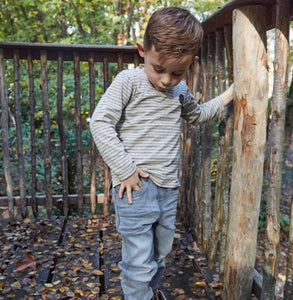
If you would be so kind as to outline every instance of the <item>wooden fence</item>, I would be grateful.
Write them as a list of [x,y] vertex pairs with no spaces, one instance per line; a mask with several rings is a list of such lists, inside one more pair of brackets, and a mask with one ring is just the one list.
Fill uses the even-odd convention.
[[[224,284],[224,299],[238,300],[250,299],[253,284],[258,226],[264,170],[267,170],[269,184],[268,188],[265,261],[263,282],[259,298],[264,299],[274,299],[279,251],[280,227],[279,213],[283,155],[286,98],[288,87],[289,28],[293,12],[293,8],[289,0],[236,0],[230,2],[202,24],[206,33],[201,52],[200,63],[193,66],[187,77],[187,82],[194,93],[201,92],[203,103],[224,90],[226,86],[235,83],[235,100],[218,119],[219,134],[216,140],[213,135],[214,121],[208,122],[200,127],[182,123],[182,157],[180,170],[181,184],[178,209],[178,216],[187,229],[191,231],[200,249],[208,255],[210,268],[214,265],[218,253],[220,273]],[[117,73],[130,63],[138,66],[140,59],[134,47],[113,47],[101,46],[10,43],[0,42],[0,68],[2,147],[6,186],[6,195],[0,200],[6,203],[12,217],[15,201],[19,201],[24,216],[26,204],[32,205],[34,212],[37,216],[37,204],[42,199],[46,199],[45,203],[50,216],[54,199],[63,199],[64,215],[68,215],[69,200],[77,199],[78,210],[81,215],[83,202],[89,201],[94,212],[96,200],[96,166],[97,156],[91,141],[89,169],[85,168],[82,139],[84,121],[81,115],[82,105],[80,63],[87,62],[90,110],[88,116],[92,113],[96,102],[95,87],[97,83],[96,64],[101,63],[103,67],[103,85],[104,91],[111,81],[108,65],[113,62],[117,65]],[[63,114],[66,109],[63,105],[63,65],[65,61],[72,61],[74,66],[74,104],[76,157],[77,195],[68,195],[68,173],[67,158],[68,144],[65,133]],[[31,178],[30,196],[26,194],[27,175],[25,171],[23,153],[19,61],[26,60],[30,102]],[[9,134],[9,88],[6,83],[6,61],[13,59],[13,78],[14,106],[16,123],[19,193],[17,200],[13,191],[13,176],[10,165],[11,156]],[[36,143],[35,97],[36,89],[41,89],[43,117],[43,150],[45,195],[37,198],[37,168],[35,159]],[[53,195],[51,172],[52,167],[50,126],[52,118],[57,120],[60,148],[60,170],[62,181],[62,195]],[[269,113],[268,92],[267,31],[276,27],[275,40],[273,94]],[[56,117],[51,115],[49,99],[48,64],[51,60],[57,62],[57,71]],[[288,270],[284,299],[293,299],[293,281],[292,244],[288,252]],[[83,176],[85,169],[90,173],[90,195],[84,195]],[[34,67],[32,63],[40,65],[41,87],[35,86]],[[109,171],[106,166],[104,191],[107,211],[109,180]],[[268,171],[264,164],[266,148],[270,159]],[[216,160],[216,177],[211,171]]]
[[[1,104],[2,112],[1,116],[3,161],[6,184],[6,194],[0,198],[2,205],[8,206],[10,217],[14,216],[14,204],[20,204],[22,216],[26,215],[26,205],[32,206],[34,215],[37,216],[37,205],[45,204],[49,216],[51,215],[53,204],[60,200],[63,204],[64,215],[68,216],[69,204],[75,202],[78,206],[78,212],[82,216],[83,202],[90,202],[94,213],[97,200],[96,191],[96,166],[97,156],[94,144],[91,142],[90,151],[90,165],[88,172],[90,172],[90,194],[84,194],[84,187],[83,176],[85,169],[83,162],[83,146],[82,135],[84,130],[88,130],[88,126],[84,125],[85,117],[90,117],[97,102],[95,93],[98,80],[102,81],[103,91],[107,88],[116,72],[120,71],[131,63],[135,66],[139,64],[141,60],[135,47],[75,45],[11,43],[0,42],[0,70]],[[20,75],[20,61],[25,61],[27,65],[25,76],[29,78],[27,87],[21,88],[29,90],[28,95],[30,106],[30,122],[31,162],[29,172],[25,175],[25,169],[22,126],[21,106]],[[73,109],[74,113],[71,118],[75,118],[75,141],[76,147],[75,151],[76,171],[77,176],[75,181],[77,193],[69,196],[68,168],[67,164],[68,158],[67,149],[71,147],[66,140],[66,135],[63,115],[67,109]],[[54,142],[51,136],[52,122],[57,122],[59,134],[60,163],[59,167],[62,179],[62,195],[57,195],[52,189],[52,176],[51,171],[53,166],[51,149]],[[36,101],[41,102],[42,124],[38,124],[42,129],[43,145],[38,146],[43,153],[44,183],[45,195],[38,195],[37,185],[36,138],[36,114],[41,112],[36,111]],[[14,187],[11,169],[11,162],[9,125],[10,113],[14,109],[17,145],[17,175],[19,195],[15,195],[13,188]],[[66,61],[73,62],[74,108],[63,108],[63,90],[64,86],[63,77],[63,66]],[[86,62],[88,71],[87,90],[90,106],[89,112],[82,117],[81,68],[81,62]],[[13,108],[9,108],[9,89],[6,84],[6,78],[9,74],[9,70],[5,70],[6,62],[13,59],[13,80],[12,84],[14,103],[10,104]],[[55,102],[50,108],[49,97],[49,85],[56,85],[56,94],[52,97]],[[105,193],[108,195],[110,173],[106,167],[105,182]],[[102,75],[97,79],[97,63],[102,63]],[[57,79],[53,82],[48,82],[48,77],[53,73],[57,73]],[[40,85],[36,86],[36,71],[39,67]],[[48,61],[57,62],[53,69],[48,70]],[[31,185],[28,196],[26,185],[28,181]],[[110,63],[115,63],[116,67],[110,72]],[[37,90],[41,95],[40,99],[36,99]],[[53,113],[53,106],[57,108]]]
[[[209,257],[209,266],[213,268],[218,253],[220,263],[219,267],[224,285],[223,299],[250,299],[254,282],[259,214],[263,191],[264,174],[268,179],[266,202],[266,229],[263,278],[257,293],[260,299],[274,299],[276,281],[278,277],[278,268],[280,233],[280,206],[282,171],[284,156],[285,111],[287,99],[288,85],[289,35],[290,21],[293,15],[292,1],[239,1],[230,2],[202,24],[206,34],[201,53],[200,76],[201,82],[193,85],[194,91],[203,91],[203,102],[213,97],[216,90],[219,94],[225,89],[227,84],[234,82],[235,88],[234,101],[220,117],[218,123],[219,137],[216,141],[213,136],[213,122],[208,122],[200,128],[184,124],[182,134],[182,163],[181,174],[182,182],[179,203],[179,215],[181,220],[192,233],[199,247]],[[272,103],[269,109],[269,72],[267,48],[267,31],[275,27],[275,38]],[[292,278],[292,244],[288,253],[287,278],[284,295],[284,299],[293,299]],[[215,179],[211,171],[214,167],[212,163],[215,149],[217,150],[217,170]],[[268,168],[265,163],[265,152],[268,153]]]

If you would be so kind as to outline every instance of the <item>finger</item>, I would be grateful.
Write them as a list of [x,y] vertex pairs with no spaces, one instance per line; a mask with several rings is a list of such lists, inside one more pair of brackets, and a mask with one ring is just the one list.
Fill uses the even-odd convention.
[[119,198],[123,198],[123,195],[125,188],[123,185],[121,185],[119,191]]
[[131,204],[133,203],[132,198],[132,189],[127,189],[127,191],[128,203]]
[[138,172],[139,176],[145,178],[149,177],[149,174],[148,173],[143,171],[139,169]]

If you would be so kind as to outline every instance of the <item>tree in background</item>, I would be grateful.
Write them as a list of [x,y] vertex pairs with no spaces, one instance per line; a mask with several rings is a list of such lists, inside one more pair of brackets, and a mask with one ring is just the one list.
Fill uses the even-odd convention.
[[149,0],[142,2],[138,0],[55,0],[48,1],[43,0],[0,0],[0,40],[5,41],[39,42],[56,43],[107,44],[118,44],[118,39],[120,44],[125,44],[134,45],[138,39],[142,39],[146,24],[152,12],[162,6],[178,6],[188,9],[193,13],[201,20],[205,19],[218,9],[228,2],[228,0],[218,0],[210,1],[202,0],[194,1],[188,0],[184,1],[174,0]]

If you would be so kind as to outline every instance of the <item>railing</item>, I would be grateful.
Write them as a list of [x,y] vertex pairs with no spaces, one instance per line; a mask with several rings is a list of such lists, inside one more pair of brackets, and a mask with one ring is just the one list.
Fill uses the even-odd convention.
[[[195,91],[203,91],[203,102],[213,97],[216,90],[219,94],[226,88],[226,84],[234,82],[235,90],[234,104],[229,105],[226,111],[219,118],[218,124],[219,130],[218,139],[214,138],[212,132],[213,122],[208,122],[199,128],[184,124],[182,133],[183,137],[181,178],[182,182],[179,203],[179,215],[181,220],[192,233],[199,247],[209,257],[209,266],[213,268],[217,254],[219,258],[219,269],[224,286],[223,299],[250,299],[252,291],[257,244],[258,224],[262,194],[267,190],[266,205],[267,212],[263,278],[262,286],[257,285],[254,280],[255,293],[262,299],[274,299],[276,281],[278,277],[278,266],[280,231],[280,208],[281,186],[284,146],[285,112],[288,88],[289,28],[293,13],[292,1],[276,1],[264,0],[260,1],[236,0],[227,4],[203,23],[205,38],[202,48],[199,76],[202,81],[194,86]],[[272,101],[270,111],[268,102],[269,82],[268,77],[269,73],[267,47],[267,31],[275,27],[275,39]],[[285,299],[292,299],[292,243],[288,252],[287,281],[284,295]],[[216,176],[212,173],[214,168],[213,161],[217,161]],[[263,188],[264,175],[270,183]],[[289,238],[292,242],[292,232]]]
[[[217,139],[213,138],[213,122],[208,122],[201,127],[182,124],[182,159],[180,171],[181,181],[178,215],[184,224],[192,233],[199,247],[209,258],[210,268],[214,265],[217,252],[220,260],[220,272],[224,285],[224,299],[250,299],[252,290],[259,215],[263,181],[265,145],[269,143],[270,161],[271,168],[267,171],[270,182],[276,182],[268,187],[267,210],[267,245],[262,295],[262,299],[275,292],[274,287],[277,276],[279,233],[279,210],[281,167],[283,156],[284,109],[286,105],[288,58],[289,47],[288,36],[290,21],[293,15],[293,7],[288,0],[277,1],[269,0],[235,0],[228,4],[203,23],[206,35],[201,54],[200,64],[195,64],[186,78],[195,95],[199,90],[203,94],[202,101],[206,101],[225,90],[227,84],[235,83],[235,100],[218,119],[219,134]],[[33,206],[33,212],[37,216],[37,204],[44,203],[50,216],[54,200],[62,199],[64,214],[68,215],[69,203],[75,201],[81,215],[83,202],[89,202],[93,212],[97,201],[96,178],[97,155],[93,143],[88,146],[82,145],[82,134],[89,128],[84,120],[92,114],[97,98],[97,87],[107,88],[113,76],[128,63],[138,65],[140,61],[136,48],[75,45],[58,45],[11,43],[0,43],[0,69],[2,146],[6,193],[0,200],[9,206],[9,214],[14,215],[14,202],[19,202],[23,215],[27,204]],[[268,74],[266,44],[266,30],[276,27],[275,64],[271,115],[268,119]],[[75,172],[78,176],[73,183],[76,192],[73,196],[69,191],[72,187],[68,179],[68,156],[72,139],[68,141],[68,128],[63,115],[73,110],[72,116],[74,120]],[[23,118],[21,104],[30,103],[30,134],[29,138],[31,163],[29,168],[30,180],[25,172],[23,137]],[[15,111],[15,128],[17,158],[13,163],[17,163],[18,183],[13,182],[15,173],[12,168],[11,137],[9,138],[9,121],[11,108]],[[72,65],[73,107],[64,107],[65,90],[65,67],[68,60]],[[55,167],[52,161],[52,123],[58,127],[59,164]],[[56,196],[52,186],[52,167],[59,169],[62,194]],[[288,300],[292,294],[292,262],[289,261],[285,294]],[[104,192],[106,210],[109,199],[109,171],[106,166]],[[42,181],[46,193],[38,197],[38,171],[43,168],[44,172]],[[83,175],[90,174],[88,181],[89,193],[85,193]],[[55,86],[56,94],[52,112],[52,97],[51,84]],[[37,144],[36,134],[40,131],[44,146]],[[41,148],[43,153],[41,168],[36,160]],[[28,78],[26,87],[19,85],[23,74]],[[48,82],[48,74],[57,74],[55,82]],[[42,119],[35,107],[42,102]],[[7,81],[7,77],[12,69],[10,60],[13,60],[13,77]],[[217,161],[216,176],[211,171],[214,167],[213,161]],[[86,113],[82,110],[89,102],[91,107]],[[87,79],[84,84],[84,69],[88,70]],[[270,126],[270,138],[266,140],[267,130]],[[25,89],[28,101],[21,97]],[[85,94],[90,95],[84,103]],[[28,182],[30,193],[26,193]],[[17,193],[12,192],[17,185]],[[87,90],[82,93],[85,84]]]
[[[37,216],[38,205],[45,205],[48,215],[52,214],[53,204],[61,203],[66,217],[71,203],[76,203],[78,207],[78,214],[82,214],[84,202],[91,202],[91,211],[94,212],[97,200],[96,181],[96,167],[97,155],[93,142],[85,148],[82,134],[89,129],[85,120],[92,114],[98,98],[109,85],[113,77],[129,64],[138,65],[141,60],[135,47],[75,45],[12,43],[0,42],[0,66],[1,112],[3,172],[1,177],[7,180],[1,184],[1,189],[6,185],[6,191],[1,191],[1,206],[8,205],[10,217],[14,215],[14,204],[19,204],[21,208],[21,214],[25,216],[27,204],[33,207],[33,214]],[[12,119],[15,114],[12,134],[16,139],[16,146],[17,158],[11,163],[11,131],[8,123]],[[55,173],[60,176],[59,184],[62,194],[57,196],[52,184],[52,170],[59,169]],[[24,147],[23,128],[25,122],[29,122],[30,126],[29,138],[30,146]],[[71,134],[70,141],[67,141],[70,130],[65,124],[64,114],[68,115],[72,109],[71,119],[76,120],[69,124],[75,127]],[[109,201],[109,173],[106,166],[104,194]],[[71,106],[64,107],[64,98],[69,97],[64,93],[64,89],[72,94]],[[88,183],[89,189],[88,195],[84,193],[84,182],[83,175],[90,172]],[[25,151],[29,151],[31,162],[29,167],[25,166],[24,155]],[[58,148],[59,162],[52,158],[54,144]],[[29,117],[23,115],[22,102],[30,103],[25,107],[30,113]],[[69,181],[69,173],[71,167],[75,169],[76,179]],[[57,124],[59,136],[52,137],[53,123]],[[41,190],[38,186],[39,172],[43,176]],[[72,76],[65,81],[65,67]],[[72,164],[68,165],[69,151],[74,152],[71,156]],[[39,145],[41,139],[36,137],[38,131],[44,144]],[[37,155],[41,152],[43,157],[37,162]],[[21,83],[23,77],[28,78],[27,82]],[[82,96],[83,84],[87,88]],[[74,148],[69,143],[75,143],[74,151],[70,151]],[[101,90],[99,96],[96,92],[97,88]],[[74,190],[75,194],[69,194],[70,190]],[[7,87],[7,79],[8,75],[10,81]],[[81,101],[84,97],[88,101]],[[83,161],[87,155],[87,162]],[[10,167],[14,162],[14,168]],[[12,64],[13,72],[11,77]]]

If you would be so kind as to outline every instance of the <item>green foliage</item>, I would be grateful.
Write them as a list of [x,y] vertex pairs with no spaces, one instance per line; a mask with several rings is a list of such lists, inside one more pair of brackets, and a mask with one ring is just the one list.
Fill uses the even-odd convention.
[[117,44],[118,33],[123,35],[123,43],[134,45],[138,39],[142,39],[147,21],[152,12],[158,8],[164,6],[177,6],[189,9],[193,13],[202,21],[209,16],[220,7],[229,1],[227,0],[216,0],[210,1],[202,0],[194,1],[188,0],[184,1],[174,0],[167,1],[161,0],[157,1],[151,0],[146,1],[130,0],[52,0],[48,1],[44,0],[24,0],[20,1],[12,0],[2,0],[0,3],[0,40],[11,41],[36,42],[61,43]]

